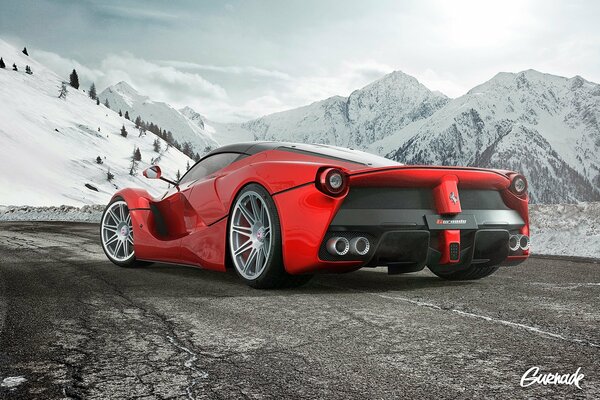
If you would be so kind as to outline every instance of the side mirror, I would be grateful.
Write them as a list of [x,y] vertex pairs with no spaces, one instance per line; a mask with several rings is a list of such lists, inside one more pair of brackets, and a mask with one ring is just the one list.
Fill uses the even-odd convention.
[[161,168],[157,165],[153,165],[143,171],[143,174],[146,178],[151,179],[160,179],[162,175]]

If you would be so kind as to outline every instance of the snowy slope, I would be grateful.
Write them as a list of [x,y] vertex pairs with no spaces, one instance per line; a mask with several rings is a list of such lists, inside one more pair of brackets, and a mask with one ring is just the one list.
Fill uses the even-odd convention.
[[151,122],[172,133],[176,141],[182,145],[186,142],[190,143],[195,151],[201,155],[220,146],[238,141],[245,141],[252,140],[252,134],[248,131],[241,128],[239,124],[218,124],[210,121],[190,107],[185,107],[179,110],[166,103],[152,100],[147,96],[141,94],[126,82],[120,82],[101,91],[99,96],[102,102],[108,100],[110,108],[116,111],[121,110],[123,114],[127,111],[133,121],[138,115],[146,122]]
[[[142,187],[157,195],[165,190],[166,183],[147,180],[141,176],[141,171],[160,155],[154,152],[152,144],[156,136],[149,134],[139,138],[134,125],[102,105],[98,106],[83,91],[68,87],[69,92],[65,101],[58,98],[62,78],[35,61],[35,53],[29,57],[0,39],[0,54],[9,67],[14,61],[20,69],[15,73],[10,67],[0,70],[0,162],[3,172],[0,176],[0,205],[77,205],[106,203],[119,187]],[[166,143],[161,140],[163,152],[160,156],[160,164],[167,175],[174,176],[178,169],[183,172],[189,159],[177,150],[166,147]],[[135,176],[130,176],[131,156],[137,146],[141,150],[142,158]],[[124,125],[130,134],[125,138],[120,135],[120,129]],[[115,177],[111,183],[107,179],[108,167]],[[34,75],[24,73],[25,65],[30,65]],[[96,156],[102,157],[103,164],[96,164]],[[87,188],[86,184],[95,187],[98,191]]]
[[427,119],[411,125],[371,145],[370,150],[404,163],[421,164],[462,165],[509,169],[523,172],[530,179],[530,193],[533,202],[548,203],[600,200],[600,86],[585,80],[578,76],[570,79],[529,70],[518,73],[500,73],[489,81],[474,88],[465,95],[451,101],[444,107]]
[[303,107],[270,115],[242,124],[243,127],[253,132],[256,139],[279,140],[310,143],[320,143],[364,149],[372,143],[396,132],[406,126],[430,116],[449,101],[447,97],[437,92],[432,92],[414,78],[399,71],[395,71],[361,89],[355,91],[348,97],[335,96]]

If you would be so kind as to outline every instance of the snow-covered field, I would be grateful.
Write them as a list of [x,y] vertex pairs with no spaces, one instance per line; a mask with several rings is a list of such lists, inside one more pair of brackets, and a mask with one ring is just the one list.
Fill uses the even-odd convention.
[[[115,112],[89,98],[83,87],[78,90],[68,85],[68,93],[65,100],[59,98],[61,82],[69,77],[60,77],[35,60],[35,54],[26,55],[0,39],[0,53],[7,65],[7,69],[0,69],[0,163],[2,170],[0,177],[0,205],[59,206],[65,204],[75,206],[106,203],[118,188],[129,187],[141,187],[156,195],[166,188],[166,183],[146,180],[140,173],[156,159],[168,176],[175,176],[177,171],[185,172],[187,163],[194,163],[189,158],[160,139],[160,152],[155,151],[153,143],[157,136],[150,133],[140,137],[134,123],[120,116]],[[142,158],[134,173],[130,174],[133,153],[136,148],[140,150]],[[119,132],[124,125],[129,134],[124,138]],[[24,72],[27,64],[32,68],[33,76]],[[107,179],[109,169],[114,178],[111,182]],[[14,72],[10,66],[16,64],[19,70]],[[101,163],[96,162],[98,156]]]
[[[600,203],[580,203],[582,204],[536,205],[530,206],[532,243],[533,254],[587,257],[600,259]],[[93,205],[80,207],[66,206],[52,207],[8,206],[0,206],[0,221],[67,221],[99,223],[104,205]]]

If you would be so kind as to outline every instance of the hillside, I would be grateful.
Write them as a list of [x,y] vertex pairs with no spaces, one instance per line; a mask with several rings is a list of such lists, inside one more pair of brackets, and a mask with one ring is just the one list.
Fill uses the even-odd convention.
[[103,90],[99,95],[101,102],[108,100],[110,108],[116,111],[127,112],[133,121],[138,115],[145,122],[154,124],[165,130],[171,131],[175,140],[181,145],[188,142],[195,153],[201,155],[222,145],[238,141],[245,141],[252,140],[252,135],[247,131],[242,129],[236,124],[221,124],[210,121],[190,107],[185,107],[179,110],[167,103],[153,100],[149,97],[140,93],[126,82],[120,82]]
[[[142,187],[157,195],[166,189],[166,183],[144,179],[140,172],[154,159],[158,159],[166,174],[174,176],[179,169],[183,174],[190,159],[161,140],[161,154],[154,152],[153,141],[157,138],[152,134],[140,137],[133,123],[94,101],[82,90],[77,90],[69,86],[66,99],[58,98],[63,79],[35,60],[35,53],[28,56],[0,39],[0,55],[8,66],[0,71],[0,157],[3,173],[0,177],[0,205],[68,205],[105,204],[119,187]],[[135,148],[139,147],[142,157],[133,176],[129,174],[131,166],[131,157]],[[119,132],[123,125],[129,133],[123,138]],[[26,64],[31,67],[33,75],[24,73]],[[106,175],[109,169],[115,177],[109,182]],[[18,66],[19,72],[13,71],[11,67],[14,62]],[[103,164],[95,162],[99,155]]]

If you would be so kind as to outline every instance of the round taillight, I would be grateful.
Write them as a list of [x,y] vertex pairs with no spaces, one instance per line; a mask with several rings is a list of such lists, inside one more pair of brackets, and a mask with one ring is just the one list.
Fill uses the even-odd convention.
[[320,172],[320,173],[317,179],[318,185],[320,190],[329,195],[333,196],[337,196],[342,194],[346,190],[347,184],[347,177],[345,173],[341,170],[336,168],[329,168]]
[[527,181],[524,176],[520,175],[515,175],[511,183],[511,187],[510,187],[513,192],[518,195],[521,195],[525,193],[527,189]]

